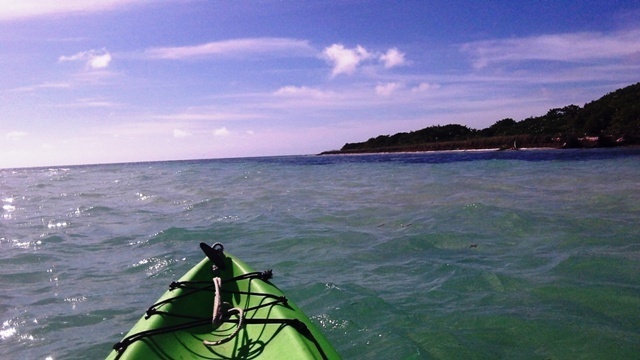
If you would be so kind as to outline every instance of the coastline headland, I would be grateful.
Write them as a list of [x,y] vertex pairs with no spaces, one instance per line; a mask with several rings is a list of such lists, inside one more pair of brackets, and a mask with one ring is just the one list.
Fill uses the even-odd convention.
[[520,136],[483,138],[457,141],[447,141],[404,146],[362,148],[346,149],[323,151],[319,155],[373,154],[376,153],[407,153],[424,152],[447,151],[506,151],[540,149],[551,149],[606,148],[626,146],[640,146],[640,141],[636,138],[620,138],[616,139],[604,136],[598,137],[587,137],[570,139],[562,138],[552,138],[538,139],[525,135]]
[[472,129],[463,125],[455,124],[431,126],[423,129],[406,133],[402,132],[391,135],[381,135],[363,142],[345,144],[340,150],[324,151],[319,155],[439,151],[493,149],[500,150],[515,150],[529,148],[565,149],[570,148],[596,148],[640,145],[640,83],[636,83],[608,94],[581,107],[576,105],[569,105],[562,108],[551,109],[544,116],[532,117],[519,121],[507,118],[498,121],[489,127],[481,130]]

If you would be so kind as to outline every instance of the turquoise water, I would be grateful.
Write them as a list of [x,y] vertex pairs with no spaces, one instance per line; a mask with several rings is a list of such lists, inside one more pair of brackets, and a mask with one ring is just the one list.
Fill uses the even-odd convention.
[[0,170],[0,357],[4,359],[48,359],[102,358],[167,287],[203,257],[197,243],[223,241],[226,249],[259,270],[274,269],[274,282],[314,319],[345,359],[386,358],[402,359],[521,358],[544,359],[639,358],[640,338],[640,149],[498,152],[461,152],[389,155],[262,158]]

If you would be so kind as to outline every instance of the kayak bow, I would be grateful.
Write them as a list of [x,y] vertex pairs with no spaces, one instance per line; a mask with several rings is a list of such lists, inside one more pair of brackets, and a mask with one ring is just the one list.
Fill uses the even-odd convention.
[[212,247],[202,242],[201,247],[207,256],[170,287],[134,326],[124,338],[116,344],[107,359],[187,359],[340,359],[339,355],[309,318],[274,285],[270,282],[271,270],[256,273],[247,265],[235,257],[223,252],[223,246],[218,243]]

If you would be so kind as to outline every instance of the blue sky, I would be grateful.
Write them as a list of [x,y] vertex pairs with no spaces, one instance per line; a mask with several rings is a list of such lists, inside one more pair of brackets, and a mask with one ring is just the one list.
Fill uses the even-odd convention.
[[340,148],[344,143],[364,141],[377,135],[416,130],[432,125],[461,124],[480,130],[507,116],[518,120],[543,114],[551,108],[574,104],[581,106],[609,92],[640,81],[640,5],[637,1],[347,1],[188,1],[116,0],[0,1],[0,168],[166,160],[305,154]]

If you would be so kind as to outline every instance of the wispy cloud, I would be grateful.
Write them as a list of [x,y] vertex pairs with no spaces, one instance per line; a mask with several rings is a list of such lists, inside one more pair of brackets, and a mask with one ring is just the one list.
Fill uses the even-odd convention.
[[395,92],[397,90],[402,87],[402,84],[398,82],[391,82],[384,84],[380,84],[375,87],[376,94],[380,96],[389,96]]
[[173,137],[176,138],[184,138],[188,137],[192,135],[191,133],[180,129],[174,129],[173,132]]
[[27,133],[22,131],[13,131],[5,134],[5,138],[8,140],[18,140],[23,138],[27,136]]
[[440,85],[436,83],[421,82],[421,83],[411,89],[412,92],[417,93],[425,92],[438,89],[440,88]]
[[473,57],[473,64],[475,68],[483,68],[496,63],[525,61],[530,60],[539,60],[569,62],[580,62],[637,56],[640,51],[640,29],[612,33],[586,32],[557,34],[518,38],[502,39],[473,42],[462,45],[461,50],[468,53]]
[[155,115],[151,118],[161,120],[168,120],[186,122],[205,122],[228,121],[254,119],[263,117],[263,115],[249,112],[228,112],[213,110],[206,107],[202,107],[191,111],[179,113]]
[[38,90],[57,89],[67,89],[71,88],[71,83],[55,83],[45,82],[45,83],[27,86],[20,87],[10,90],[16,92],[33,92]]
[[242,56],[260,54],[275,54],[287,56],[312,56],[313,50],[308,41],[286,38],[246,38],[242,39],[236,39],[214,42],[191,46],[165,47],[159,47],[147,49],[144,54],[147,58],[156,59],[177,60],[223,56]]
[[102,98],[80,98],[71,103],[57,105],[58,107],[67,108],[114,108],[122,106],[121,104],[106,100]]
[[112,10],[118,7],[134,3],[144,3],[144,0],[75,0],[53,1],[31,0],[24,0],[14,1],[10,0],[8,1],[0,1],[0,21],[21,19],[39,16],[74,13],[88,13]]
[[100,50],[92,50],[79,52],[73,55],[69,56],[60,56],[58,60],[60,62],[84,62],[87,68],[95,70],[104,69],[108,67],[112,59],[112,57],[110,53],[104,49]]
[[302,97],[318,99],[325,99],[331,97],[332,94],[321,90],[305,86],[298,87],[294,86],[285,86],[280,88],[273,93],[277,96]]
[[223,127],[221,128],[215,129],[213,133],[216,136],[228,136],[232,133],[225,127]]

